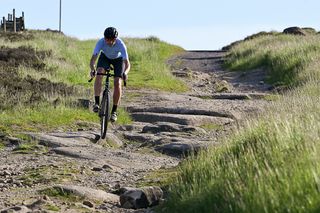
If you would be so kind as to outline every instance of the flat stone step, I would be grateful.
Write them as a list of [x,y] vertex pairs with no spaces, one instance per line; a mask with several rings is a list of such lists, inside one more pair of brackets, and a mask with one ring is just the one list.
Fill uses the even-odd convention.
[[149,143],[151,144],[160,139],[159,138],[153,134],[145,134],[134,132],[124,132],[123,135],[124,138],[130,141],[133,141],[141,143]]
[[176,142],[172,142],[174,143],[163,144],[156,147],[155,148],[156,151],[172,156],[187,156],[191,154],[194,154],[198,152],[203,149],[207,149],[208,145],[209,144],[201,143],[190,143]]
[[[158,168],[162,165],[166,165],[166,164],[174,166],[176,162],[172,158],[164,157],[156,157],[152,155],[130,152],[125,151],[117,149],[104,149],[100,146],[96,146],[92,143],[92,147],[86,147],[84,150],[83,147],[61,147],[53,148],[51,151],[62,156],[64,156],[77,159],[80,162],[94,162],[95,165],[110,165],[118,171],[123,171],[123,169],[133,169],[131,168],[150,170],[148,169]],[[149,162],[147,166],[145,162]],[[150,143],[149,142],[144,143]]]
[[[29,136],[38,141],[39,141],[39,144],[49,147],[55,148],[60,147],[90,147],[95,143],[99,142],[100,137],[98,133],[94,132],[68,132],[66,133],[28,133]],[[121,147],[123,144],[121,140],[118,137],[111,133],[107,133],[107,140],[118,147]]]
[[69,193],[73,194],[77,196],[84,197],[91,200],[91,199],[109,203],[118,204],[120,200],[118,195],[108,193],[102,190],[94,189],[86,187],[73,185],[55,185],[57,186],[53,186],[52,188],[60,191]]
[[131,115],[134,121],[145,122],[149,123],[164,122],[176,123],[177,124],[186,125],[199,126],[212,123],[218,125],[225,125],[229,124],[233,122],[233,119],[228,118],[224,117],[216,117],[204,115],[200,115],[178,114],[159,113],[143,112],[135,112],[137,113],[132,113]]
[[146,125],[143,128],[141,132],[144,133],[152,133],[154,134],[162,132],[194,132],[196,131],[204,133],[206,131],[198,127],[183,125],[178,124],[174,123],[164,122],[158,122],[158,123]]
[[57,154],[58,154],[74,158],[83,159],[93,160],[97,160],[99,159],[95,154],[90,152],[86,149],[85,149],[78,147],[56,147],[58,148],[53,148],[52,151],[53,151]]
[[201,109],[191,109],[179,107],[139,107],[129,106],[126,110],[132,113],[139,112],[162,113],[173,114],[196,115],[202,115],[218,117],[230,118],[234,119],[235,117],[232,113],[224,111],[205,110]]
[[90,146],[91,143],[97,141],[99,137],[100,136],[95,133],[91,132],[71,132],[67,133],[28,133],[29,136],[38,141],[39,141],[39,144],[50,147],[85,147]]
[[141,132],[142,130],[145,126],[151,124],[149,123],[135,122],[131,124],[123,125],[119,126],[118,130],[123,131],[132,131]]
[[268,94],[264,93],[219,93],[212,95],[213,100],[214,99],[220,99],[237,100],[242,100],[257,99],[261,99],[265,98]]

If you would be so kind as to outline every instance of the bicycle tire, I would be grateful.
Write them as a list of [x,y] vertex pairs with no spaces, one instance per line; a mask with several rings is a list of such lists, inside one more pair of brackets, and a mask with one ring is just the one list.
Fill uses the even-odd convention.
[[100,116],[101,132],[101,138],[104,139],[106,138],[107,129],[108,127],[108,123],[110,116],[110,92],[108,91],[104,91],[101,104]]

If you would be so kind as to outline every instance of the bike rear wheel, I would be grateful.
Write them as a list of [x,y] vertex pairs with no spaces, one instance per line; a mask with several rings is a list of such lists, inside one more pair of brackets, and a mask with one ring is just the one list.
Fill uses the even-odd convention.
[[110,118],[110,92],[108,91],[104,91],[101,104],[100,116],[101,130],[101,138],[104,139],[105,139],[107,131],[108,123],[108,122]]

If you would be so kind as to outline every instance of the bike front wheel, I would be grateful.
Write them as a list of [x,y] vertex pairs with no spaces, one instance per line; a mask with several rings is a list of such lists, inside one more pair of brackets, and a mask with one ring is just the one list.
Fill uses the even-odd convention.
[[101,130],[101,138],[104,139],[105,139],[107,131],[108,123],[108,122],[110,118],[110,92],[108,91],[104,91],[101,104],[100,116]]

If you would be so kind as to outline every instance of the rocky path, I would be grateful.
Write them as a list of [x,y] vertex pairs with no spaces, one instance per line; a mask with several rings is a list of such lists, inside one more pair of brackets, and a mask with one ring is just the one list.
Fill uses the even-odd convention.
[[[29,140],[37,142],[26,142],[13,138],[5,138],[8,145],[1,151],[0,168],[0,208],[1,212],[10,212],[4,209],[12,208],[14,212],[26,212],[30,211],[49,212],[151,212],[148,207],[159,203],[164,192],[157,186],[160,176],[160,171],[177,166],[184,156],[191,152],[211,146],[219,145],[222,137],[226,136],[235,125],[249,115],[260,112],[267,103],[266,98],[270,88],[264,81],[265,73],[261,70],[254,70],[250,72],[236,73],[224,71],[221,66],[226,53],[219,51],[195,51],[185,53],[169,60],[173,74],[185,81],[191,89],[187,93],[179,94],[146,90],[127,90],[123,99],[123,104],[130,113],[134,121],[131,125],[121,126],[113,125],[109,132],[107,141],[99,140],[98,126],[83,129],[77,132],[27,133]],[[29,144],[29,146],[23,146],[18,144]]]

